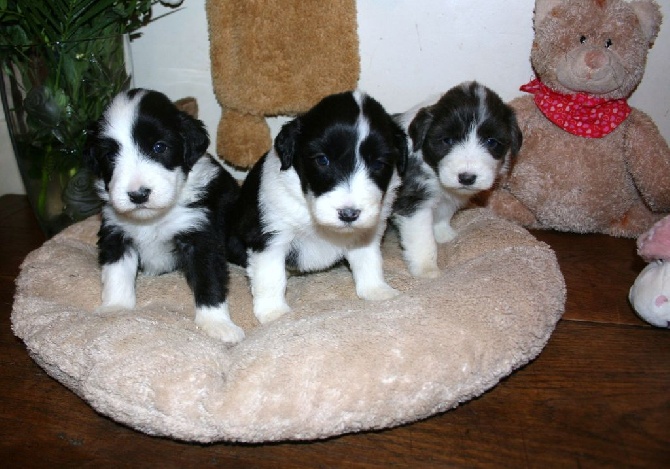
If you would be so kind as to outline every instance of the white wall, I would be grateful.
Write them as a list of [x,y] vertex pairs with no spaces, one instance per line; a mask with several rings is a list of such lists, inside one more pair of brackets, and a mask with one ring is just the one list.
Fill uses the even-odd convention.
[[10,139],[7,128],[2,106],[0,104],[0,195],[9,194],[20,194],[25,192],[16,164]]
[[[464,80],[476,79],[498,91],[505,100],[521,94],[517,87],[533,78],[528,58],[532,40],[532,15],[534,0],[515,0],[507,2],[485,0],[358,0],[358,13],[361,66],[360,87],[379,100],[390,112],[399,112],[430,95],[441,92]],[[214,97],[211,82],[205,0],[183,0],[182,9],[147,26],[142,36],[131,44],[134,72],[134,85],[161,90],[174,100],[189,95],[198,98],[201,118],[214,136],[220,115],[220,108]],[[665,138],[670,141],[670,89],[667,78],[670,74],[670,0],[660,0],[666,21],[655,46],[650,52],[646,74],[642,83],[629,102],[648,113],[656,122]],[[6,152],[3,134],[0,149],[0,175],[4,175],[13,159]],[[285,119],[272,119],[271,126],[274,133]],[[155,17],[171,9],[160,6],[154,10]],[[0,193],[11,192],[5,184],[0,178]]]

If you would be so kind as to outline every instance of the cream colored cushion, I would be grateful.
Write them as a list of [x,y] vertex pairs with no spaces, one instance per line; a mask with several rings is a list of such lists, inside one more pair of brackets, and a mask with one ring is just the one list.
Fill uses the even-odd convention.
[[193,321],[193,300],[182,274],[138,278],[138,304],[136,310],[103,315],[93,313],[100,300],[100,275],[95,242],[100,220],[93,218],[67,229],[27,256],[18,279],[12,322],[15,334],[23,340],[37,364],[103,414],[145,433],[199,442],[228,441],[260,442],[293,439],[316,439],[349,432],[395,426],[447,410],[480,395],[540,353],[565,307],[565,284],[552,250],[519,226],[499,219],[481,208],[462,212],[453,220],[459,237],[440,248],[441,277],[433,280],[415,279],[407,273],[395,233],[389,232],[384,243],[386,279],[403,294],[391,301],[369,302],[356,298],[350,272],[343,265],[322,273],[290,277],[286,296],[294,312],[262,327],[254,319],[244,269],[231,267],[230,307],[234,321],[246,330],[247,339],[230,348],[198,331]]

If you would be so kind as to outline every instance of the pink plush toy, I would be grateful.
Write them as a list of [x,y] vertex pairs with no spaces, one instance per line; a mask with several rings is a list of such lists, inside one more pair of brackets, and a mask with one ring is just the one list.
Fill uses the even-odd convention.
[[640,317],[654,326],[670,328],[670,216],[666,216],[637,238],[638,253],[644,260],[650,262],[641,272],[630,289],[629,300]]

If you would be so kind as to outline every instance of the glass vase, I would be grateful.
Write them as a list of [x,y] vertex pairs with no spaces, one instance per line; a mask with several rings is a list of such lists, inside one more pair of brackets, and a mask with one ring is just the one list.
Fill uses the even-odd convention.
[[94,189],[92,174],[84,167],[82,156],[88,129],[99,117],[114,95],[130,86],[130,73],[127,59],[127,35],[118,35],[82,41],[27,46],[13,52],[2,64],[2,79],[0,93],[16,160],[28,198],[43,231],[49,238],[70,224],[84,219],[98,212],[102,204]]

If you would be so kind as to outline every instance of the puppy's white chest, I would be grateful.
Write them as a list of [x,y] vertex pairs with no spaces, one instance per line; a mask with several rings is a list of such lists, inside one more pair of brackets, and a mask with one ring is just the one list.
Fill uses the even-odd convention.
[[442,187],[437,198],[437,205],[448,208],[448,210],[453,210],[454,212],[459,209],[468,204],[468,200],[472,197],[472,194],[467,193],[463,194],[451,189]]
[[148,275],[157,275],[173,271],[177,266],[177,260],[175,252],[174,238],[164,239],[157,233],[147,233],[149,236],[136,240],[136,246],[138,250],[140,259],[140,266],[143,272]]
[[297,235],[291,244],[287,261],[288,266],[306,272],[324,269],[329,267],[343,258],[346,250],[343,246],[339,246],[328,241],[313,232]]
[[179,232],[201,229],[206,222],[206,215],[204,211],[180,206],[176,206],[160,220],[154,223],[143,225],[125,225],[126,234],[132,239],[139,256],[140,265],[144,273],[148,275],[157,275],[173,271],[177,268],[177,261],[175,237]]

